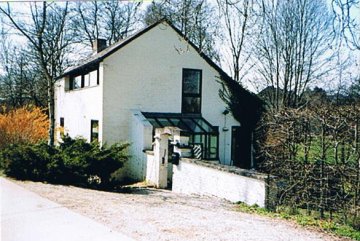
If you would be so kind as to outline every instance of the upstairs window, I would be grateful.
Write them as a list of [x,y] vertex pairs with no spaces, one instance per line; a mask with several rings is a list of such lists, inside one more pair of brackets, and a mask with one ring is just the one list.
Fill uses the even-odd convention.
[[99,135],[99,124],[98,120],[91,120],[91,127],[90,140],[91,142],[95,141],[99,141],[98,137]]
[[72,77],[71,78],[71,84],[70,88],[73,89],[78,89],[82,87],[82,76],[80,75]]
[[84,75],[84,87],[89,87],[90,85],[90,74],[88,73]]
[[69,79],[69,84],[67,88],[69,89],[67,90],[72,90],[79,89],[87,87],[95,86],[99,85],[99,70],[97,66],[97,69],[94,69],[90,71],[84,71],[83,73],[79,73],[75,75],[71,75]]
[[201,113],[201,98],[202,78],[202,72],[201,70],[191,69],[183,69],[182,93],[182,113]]

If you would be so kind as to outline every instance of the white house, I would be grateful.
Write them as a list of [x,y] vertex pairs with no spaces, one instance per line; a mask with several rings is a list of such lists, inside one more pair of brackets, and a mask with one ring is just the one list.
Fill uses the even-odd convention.
[[181,129],[182,135],[189,136],[189,141],[191,145],[197,144],[201,146],[201,158],[207,160],[216,160],[225,165],[232,165],[237,157],[236,150],[236,141],[232,134],[241,126],[226,109],[226,105],[219,96],[219,76],[226,75],[218,66],[202,53],[191,43],[174,27],[165,21],[161,21],[148,27],[128,38],[108,47],[99,39],[96,44],[95,53],[81,64],[68,69],[59,79],[55,91],[56,125],[64,127],[65,132],[73,137],[80,136],[90,141],[97,139],[100,143],[112,144],[116,142],[127,141],[131,143],[131,158],[126,167],[125,175],[140,180],[144,179],[146,172],[146,155],[143,151],[152,149],[153,140],[155,129],[168,126],[175,126]]

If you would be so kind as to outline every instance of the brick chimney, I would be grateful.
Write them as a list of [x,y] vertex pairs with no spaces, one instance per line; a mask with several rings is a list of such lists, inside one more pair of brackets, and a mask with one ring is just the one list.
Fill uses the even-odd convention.
[[106,40],[107,39],[97,39],[95,40],[94,41],[92,46],[93,48],[93,54],[95,54],[101,52],[103,50],[107,47]]

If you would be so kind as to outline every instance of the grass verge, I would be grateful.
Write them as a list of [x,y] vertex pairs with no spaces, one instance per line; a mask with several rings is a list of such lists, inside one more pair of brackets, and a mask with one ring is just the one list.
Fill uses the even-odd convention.
[[332,233],[342,237],[348,237],[360,241],[360,231],[355,229],[348,225],[340,224],[330,220],[322,220],[312,216],[299,212],[293,213],[286,210],[277,211],[277,212],[267,210],[267,209],[256,206],[250,206],[243,203],[237,203],[237,211],[265,216],[275,218],[280,218],[293,221],[304,227],[314,227],[319,229],[323,231]]

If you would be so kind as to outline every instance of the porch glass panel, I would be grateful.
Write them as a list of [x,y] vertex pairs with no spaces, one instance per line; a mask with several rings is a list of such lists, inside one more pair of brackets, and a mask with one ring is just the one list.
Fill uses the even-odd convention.
[[174,113],[157,113],[143,112],[144,117],[149,121],[154,128],[177,127],[181,129],[181,134],[189,135],[189,144],[193,146],[196,145],[202,145],[202,159],[218,159],[218,136],[219,134],[218,127],[213,126],[207,121],[199,115],[195,115]]

